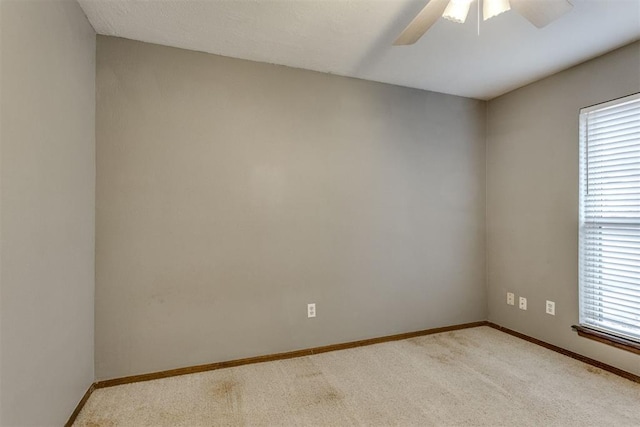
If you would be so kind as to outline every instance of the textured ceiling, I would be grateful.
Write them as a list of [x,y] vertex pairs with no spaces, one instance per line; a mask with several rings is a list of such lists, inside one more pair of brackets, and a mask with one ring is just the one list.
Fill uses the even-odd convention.
[[250,60],[271,63],[481,99],[489,99],[626,44],[640,38],[640,0],[572,0],[573,10],[545,28],[539,30],[514,11],[507,12],[481,24],[477,35],[477,10],[474,4],[465,24],[457,24],[441,19],[413,46],[391,46],[394,39],[428,1],[424,0],[78,0],[98,33]]

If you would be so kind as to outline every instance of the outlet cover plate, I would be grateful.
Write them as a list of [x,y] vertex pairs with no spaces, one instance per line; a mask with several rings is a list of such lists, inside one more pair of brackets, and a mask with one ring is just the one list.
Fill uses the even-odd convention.
[[315,303],[309,303],[307,307],[307,310],[308,318],[311,318],[316,317],[316,307]]
[[556,302],[547,300],[546,303],[546,313],[551,315],[555,315],[555,303]]
[[522,310],[527,310],[527,299],[524,297],[520,297],[519,300],[519,308]]

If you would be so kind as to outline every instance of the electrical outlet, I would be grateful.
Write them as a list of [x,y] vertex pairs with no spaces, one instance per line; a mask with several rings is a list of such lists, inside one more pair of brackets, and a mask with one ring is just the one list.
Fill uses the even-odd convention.
[[514,293],[508,292],[507,293],[507,304],[510,305],[514,305],[515,303],[515,297]]
[[523,297],[520,297],[519,300],[519,308],[522,310],[527,310],[527,299]]
[[546,303],[546,313],[551,315],[555,315],[555,302],[547,300]]
[[315,303],[311,303],[307,305],[307,310],[308,318],[311,318],[316,317],[316,307]]

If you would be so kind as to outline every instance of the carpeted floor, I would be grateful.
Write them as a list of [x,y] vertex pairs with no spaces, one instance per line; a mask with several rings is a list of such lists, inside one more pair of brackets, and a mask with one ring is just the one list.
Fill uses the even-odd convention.
[[79,426],[210,426],[241,425],[279,426],[317,425],[322,426],[364,425],[439,426],[640,426],[640,385],[488,327],[475,328],[292,359],[245,366],[95,390],[74,425]]

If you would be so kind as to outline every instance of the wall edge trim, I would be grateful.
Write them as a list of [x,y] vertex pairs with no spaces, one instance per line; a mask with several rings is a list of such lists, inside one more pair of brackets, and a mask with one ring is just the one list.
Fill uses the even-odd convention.
[[489,321],[488,320],[487,326],[516,337],[551,350],[590,365],[601,369],[634,382],[640,383],[640,376],[634,374],[591,358],[557,346],[516,331],[512,330]]
[[488,325],[486,321],[478,321],[469,323],[459,324],[385,336],[323,346],[272,354],[212,363],[179,368],[98,381],[94,383],[96,389],[132,383],[190,374],[251,364],[268,362],[318,354],[327,352],[347,349],[422,336],[451,331]]
[[93,392],[97,387],[95,382],[90,385],[88,389],[83,396],[67,421],[64,426],[67,427],[71,427],[79,414],[90,397]]

